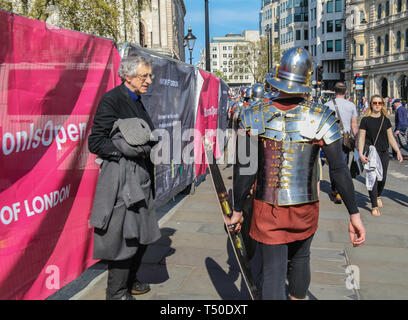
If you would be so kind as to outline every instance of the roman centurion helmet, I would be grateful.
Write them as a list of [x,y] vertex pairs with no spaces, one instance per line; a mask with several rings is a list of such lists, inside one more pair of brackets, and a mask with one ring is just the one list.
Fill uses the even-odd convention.
[[309,87],[310,77],[312,73],[312,59],[310,54],[304,47],[294,47],[286,51],[282,57],[280,64],[276,67],[274,75],[273,73],[268,74],[266,78],[267,82],[273,87],[280,91],[288,93],[303,93],[310,92],[311,88]]
[[245,95],[244,97],[248,99],[252,99],[253,93],[253,88],[251,87],[247,87],[246,90]]
[[252,86],[253,95],[253,99],[255,100],[259,100],[263,98],[264,96],[264,88],[262,84],[257,83]]

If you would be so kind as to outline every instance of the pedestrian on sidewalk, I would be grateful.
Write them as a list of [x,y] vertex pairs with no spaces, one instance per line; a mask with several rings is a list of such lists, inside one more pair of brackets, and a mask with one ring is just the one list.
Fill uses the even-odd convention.
[[[349,232],[351,244],[358,247],[365,242],[365,230],[356,203],[352,178],[343,158],[338,156],[342,152],[341,137],[334,111],[327,111],[322,105],[305,100],[303,94],[311,91],[309,80],[312,69],[312,60],[309,52],[300,46],[286,51],[282,58],[276,75],[269,74],[266,81],[280,93],[273,100],[265,101],[262,107],[245,110],[240,118],[240,127],[247,132],[244,137],[248,146],[252,143],[251,136],[258,133],[258,171],[248,175],[241,174],[241,169],[253,167],[252,163],[240,163],[240,156],[234,168],[233,190],[234,194],[233,215],[227,224],[236,224],[235,232],[241,229],[243,218],[243,205],[249,194],[254,189],[253,213],[249,235],[258,242],[262,256],[262,300],[286,300],[285,282],[288,278],[290,299],[294,300],[305,299],[311,281],[310,258],[311,243],[318,226],[319,210],[317,175],[317,164],[320,147],[324,150],[333,177],[350,215]],[[241,150],[245,143],[237,143],[237,154],[246,154],[247,150]],[[326,125],[320,127],[320,122]]]
[[[408,151],[408,145],[407,141],[408,139],[408,120],[407,111],[406,107],[402,104],[400,99],[395,99],[393,103],[395,108],[395,132],[394,130],[396,140],[400,148],[402,148],[407,151]],[[393,155],[395,158],[396,154],[395,151],[393,149]]]
[[371,191],[369,191],[369,195],[372,207],[372,216],[380,216],[379,208],[383,207],[381,196],[385,186],[389,161],[389,144],[395,151],[399,162],[403,161],[402,155],[395,139],[393,135],[391,122],[390,122],[384,99],[379,95],[373,95],[370,100],[370,107],[365,115],[362,119],[360,125],[358,148],[361,161],[365,164],[368,162],[368,150],[370,146],[374,146],[380,158],[382,167],[382,181],[375,181]]
[[[353,140],[353,142],[358,133],[358,116],[355,104],[345,99],[347,93],[347,89],[346,85],[342,82],[336,82],[334,89],[336,96],[335,98],[325,104],[327,106],[332,110],[336,112],[336,116],[341,121],[340,126],[342,130],[341,134],[344,136],[345,134],[349,134]],[[345,146],[345,141],[346,140],[342,139],[342,153],[343,159],[348,167],[349,159],[349,154],[354,151],[355,144],[353,143]],[[330,174],[331,188],[331,195],[334,202],[338,204],[342,204],[341,198],[337,190],[335,182]]]
[[[150,152],[155,143],[150,141],[146,130],[151,132],[154,128],[152,121],[141,101],[141,95],[146,93],[153,79],[152,70],[152,62],[147,58],[137,55],[132,55],[122,59],[118,72],[122,80],[122,84],[106,93],[101,100],[95,115],[92,129],[89,139],[89,150],[103,160],[96,190],[94,205],[91,217],[91,225],[95,227],[94,234],[94,259],[101,259],[108,264],[108,277],[106,293],[106,300],[134,300],[132,294],[140,294],[148,292],[150,288],[148,284],[141,283],[136,276],[148,244],[152,243],[160,238],[160,232],[153,204],[154,191],[153,164],[150,159]],[[122,134],[123,140],[117,133]]]

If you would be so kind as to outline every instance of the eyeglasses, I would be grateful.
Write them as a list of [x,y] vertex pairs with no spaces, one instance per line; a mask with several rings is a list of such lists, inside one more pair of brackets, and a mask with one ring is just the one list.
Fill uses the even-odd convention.
[[383,102],[379,101],[374,101],[373,100],[372,105],[376,105],[381,106],[383,105]]
[[146,81],[149,76],[151,80],[154,80],[155,76],[156,75],[150,74],[144,74],[142,75],[136,75],[136,78],[137,76],[140,80],[145,81]]

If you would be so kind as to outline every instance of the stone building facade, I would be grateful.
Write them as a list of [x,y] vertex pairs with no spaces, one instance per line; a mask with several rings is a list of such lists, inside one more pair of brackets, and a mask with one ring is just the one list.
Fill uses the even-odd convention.
[[182,61],[185,61],[184,38],[184,18],[186,13],[186,9],[184,4],[184,0],[151,0],[151,5],[142,11],[138,37],[129,42],[135,43],[161,53]]
[[384,97],[401,98],[407,100],[408,96],[408,0],[351,0],[348,4],[351,8],[355,8],[354,12],[355,28],[348,28],[347,39],[348,46],[346,69],[346,79],[349,85],[352,86],[352,80],[357,74],[364,79],[364,84],[360,96],[364,94],[367,98],[374,94],[379,94]]

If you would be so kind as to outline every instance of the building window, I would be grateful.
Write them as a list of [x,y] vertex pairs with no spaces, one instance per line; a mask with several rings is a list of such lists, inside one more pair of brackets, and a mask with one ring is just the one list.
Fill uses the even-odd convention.
[[301,40],[301,30],[296,30],[296,40]]
[[399,50],[401,49],[401,32],[399,31],[397,32],[396,41],[396,49]]
[[385,6],[385,17],[389,16],[390,10],[390,8],[389,1],[386,1]]
[[341,32],[342,30],[342,25],[341,20],[335,20],[335,32]]
[[333,21],[327,21],[327,30],[328,34],[329,32],[333,32]]
[[321,22],[321,29],[323,35],[325,32],[325,22],[323,22],[325,21]]
[[382,3],[378,4],[377,11],[377,19],[381,19],[382,13],[382,4],[380,4]]
[[341,39],[339,40],[335,40],[335,51],[338,52],[342,51],[342,41]]
[[402,0],[397,0],[397,12],[401,12],[402,8]]
[[325,51],[329,52],[333,52],[333,40],[329,40],[325,43],[327,43],[327,50]]
[[212,50],[213,51],[217,51],[217,47],[213,47]]
[[321,48],[323,54],[325,51],[325,41],[322,41]]
[[214,58],[217,58],[217,54],[213,54],[212,57],[212,58],[216,59]]
[[304,31],[304,40],[308,40],[308,31],[306,28]]
[[360,44],[359,49],[360,47],[360,51],[359,54],[360,52],[360,56],[364,56],[364,44]]
[[327,3],[327,13],[333,13],[333,0],[329,1]]
[[213,61],[213,66],[217,66],[217,62],[215,61]]
[[336,0],[335,3],[335,12],[341,12],[342,10],[342,0]]
[[365,12],[364,11],[360,11],[360,23],[364,21],[362,20],[365,20]]
[[389,36],[387,33],[385,36],[384,47],[384,51],[387,52],[389,51]]
[[381,38],[379,35],[377,38],[377,43],[376,50],[377,54],[381,54]]

